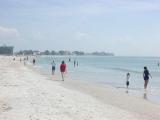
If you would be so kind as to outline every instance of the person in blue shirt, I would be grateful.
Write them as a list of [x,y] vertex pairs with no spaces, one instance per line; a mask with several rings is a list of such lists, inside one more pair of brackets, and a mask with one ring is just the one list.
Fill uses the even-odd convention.
[[149,81],[149,77],[151,77],[152,79],[152,77],[148,69],[146,68],[148,67],[144,67],[143,77],[144,79],[144,89],[147,89],[147,86]]

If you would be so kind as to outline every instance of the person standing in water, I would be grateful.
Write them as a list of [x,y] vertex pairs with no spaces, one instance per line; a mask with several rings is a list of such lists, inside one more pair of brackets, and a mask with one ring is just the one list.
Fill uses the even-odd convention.
[[76,60],[74,60],[74,68],[76,65]]
[[55,71],[56,63],[55,65],[54,59],[51,64],[52,66],[52,75],[54,75]]
[[60,70],[62,78],[62,81],[64,81],[64,75],[66,71],[66,65],[64,61],[63,60],[60,66]]
[[160,64],[158,60],[157,66],[158,66],[159,68]]
[[77,60],[77,68],[79,64]]
[[24,65],[26,65],[26,58],[24,58]]
[[35,59],[33,59],[32,63],[33,61],[33,65],[35,65]]
[[127,73],[126,78],[126,86],[128,89],[129,85],[130,73]]
[[149,76],[150,77],[152,78],[151,74],[150,74],[148,69],[146,68],[148,67],[144,67],[143,77],[144,79],[144,88],[146,91],[149,80]]

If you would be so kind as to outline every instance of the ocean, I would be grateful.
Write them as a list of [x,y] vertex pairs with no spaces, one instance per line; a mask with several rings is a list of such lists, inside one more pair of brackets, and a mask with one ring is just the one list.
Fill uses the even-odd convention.
[[[158,66],[158,61],[160,61],[160,57],[124,57],[112,56],[114,57],[106,56],[37,56],[36,59],[36,65],[45,70],[51,73],[51,64],[52,60],[54,60],[56,64],[56,73],[59,73],[59,67],[62,60],[64,60],[67,65],[67,75],[70,79],[75,80],[81,80],[98,84],[103,85],[109,85],[118,89],[118,90],[126,92],[128,94],[140,97],[142,97],[146,100],[152,101],[153,102],[160,103],[160,66]],[[146,65],[152,76],[152,80],[151,78],[148,85],[147,91],[144,91],[143,69]],[[130,75],[130,85],[128,91],[126,88],[126,75],[129,71]],[[78,67],[77,64],[74,68],[74,61],[78,61]],[[71,61],[68,60],[70,59]]]

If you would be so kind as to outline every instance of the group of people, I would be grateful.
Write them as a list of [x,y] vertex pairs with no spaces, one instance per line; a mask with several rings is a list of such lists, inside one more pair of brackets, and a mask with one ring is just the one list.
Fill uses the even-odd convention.
[[[144,84],[144,89],[147,89],[148,81],[149,83],[149,78],[153,78],[152,77],[149,71],[145,65],[143,74]],[[67,71],[66,67],[67,67],[64,60],[63,60],[60,65],[60,70],[62,78],[62,81],[64,81],[64,76]],[[130,76],[131,76],[129,72],[126,74],[126,86],[128,89],[130,82],[129,84]],[[52,75],[56,74],[55,73],[56,65],[54,61],[54,59],[51,64],[52,68]],[[32,62],[34,66],[36,61],[34,57],[32,61]],[[78,67],[78,61],[77,63],[75,59],[74,62],[74,68],[77,64]],[[27,59],[28,61],[28,55],[27,58],[24,58],[24,63]],[[21,59],[20,57],[20,61],[21,63]],[[15,58],[12,59],[15,60]],[[69,60],[70,62],[70,59]],[[159,67],[159,64],[158,65]]]
[[[66,65],[64,59],[61,63],[60,68],[61,75],[62,77],[63,82],[64,80],[64,76],[67,71],[66,69]],[[54,61],[54,59],[51,64],[52,68],[52,75],[54,75],[56,67],[56,65]],[[74,60],[74,67],[77,66],[78,66],[78,61]],[[69,63],[71,61],[70,57],[69,59]]]
[[[149,78],[153,78],[152,77],[149,71],[145,65],[143,74],[144,84],[144,88],[146,91],[148,83],[149,82]],[[130,73],[127,73],[126,78],[126,86],[128,89],[129,85]]]
[[[66,65],[64,60],[63,60],[60,66],[60,70],[62,78],[62,81],[64,81],[64,76],[67,71],[66,69]],[[51,64],[52,66],[52,75],[54,75],[56,67],[56,65],[54,61],[54,59]]]
[[[28,61],[28,57],[29,56],[25,57],[22,59],[20,56],[19,61],[22,62],[23,60],[24,64],[25,65],[26,65],[26,61]],[[14,61],[17,59],[14,57],[13,60]]]

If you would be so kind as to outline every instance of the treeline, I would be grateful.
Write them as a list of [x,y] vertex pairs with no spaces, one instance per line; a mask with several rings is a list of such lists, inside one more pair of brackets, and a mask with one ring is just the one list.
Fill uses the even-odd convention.
[[94,55],[109,56],[114,56],[114,54],[113,53],[99,52],[86,53],[82,51],[76,51],[70,52],[72,51],[67,51],[63,50],[57,51],[51,50],[53,51],[46,50],[42,52],[42,51],[27,50],[22,50],[14,53],[16,54],[14,55]]
[[14,53],[17,55],[84,55],[85,53],[81,51],[74,51],[72,52],[63,50],[57,51],[52,51],[54,50],[50,51],[49,50],[41,51],[27,50],[22,50]]
[[0,55],[13,55],[13,51],[14,47],[13,46],[9,46],[3,45],[5,46],[0,46]]
[[100,52],[93,52],[92,55],[96,55],[105,56],[114,56],[114,54],[112,53]]

